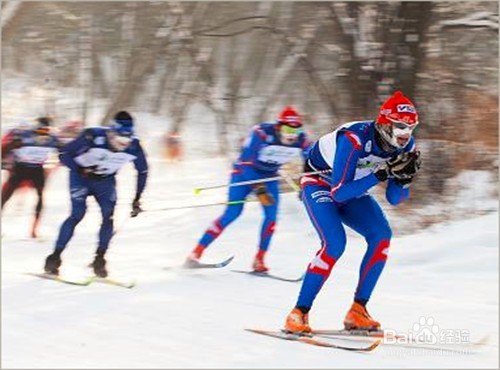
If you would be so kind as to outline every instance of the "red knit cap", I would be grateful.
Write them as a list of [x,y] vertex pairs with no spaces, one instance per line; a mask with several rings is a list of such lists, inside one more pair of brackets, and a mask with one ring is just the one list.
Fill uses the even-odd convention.
[[403,95],[402,91],[396,91],[393,95],[386,100],[381,107],[377,120],[377,124],[388,124],[392,122],[402,122],[410,126],[418,124],[418,115],[415,107],[411,100]]
[[296,110],[291,106],[286,106],[279,115],[278,118],[278,123],[280,123],[293,127],[301,127],[302,125],[302,121],[300,116]]

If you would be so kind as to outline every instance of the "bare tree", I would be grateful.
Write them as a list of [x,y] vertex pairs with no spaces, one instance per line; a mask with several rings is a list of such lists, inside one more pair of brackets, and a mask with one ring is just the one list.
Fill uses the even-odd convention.
[[181,20],[183,14],[178,14],[175,10],[174,5],[168,3],[165,5],[170,6],[170,12],[167,12],[163,25],[157,28],[154,37],[141,39],[141,34],[137,35],[138,40],[146,44],[140,48],[142,52],[132,54],[127,64],[127,79],[114,98],[102,120],[102,123],[108,122],[112,114],[118,110],[123,109],[131,105],[136,93],[140,87],[145,78],[147,73],[154,67],[160,51],[171,39]]

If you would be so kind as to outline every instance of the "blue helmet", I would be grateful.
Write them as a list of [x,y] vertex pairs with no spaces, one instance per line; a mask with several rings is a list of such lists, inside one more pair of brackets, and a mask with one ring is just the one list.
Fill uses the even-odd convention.
[[132,136],[134,133],[134,124],[133,119],[129,113],[125,111],[119,111],[114,117],[113,124],[112,122],[111,129],[115,131],[120,135],[123,136]]

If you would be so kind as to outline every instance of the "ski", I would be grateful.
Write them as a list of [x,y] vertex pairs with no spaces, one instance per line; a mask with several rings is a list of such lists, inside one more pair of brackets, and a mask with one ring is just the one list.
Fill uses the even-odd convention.
[[297,341],[303,343],[317,346],[350,351],[368,352],[372,351],[380,345],[382,339],[376,339],[371,343],[367,346],[351,346],[336,344],[331,342],[318,339],[313,335],[309,334],[291,333],[283,331],[264,330],[256,329],[244,329],[247,331],[254,333],[268,336],[280,339],[292,341]]
[[76,280],[67,278],[57,275],[45,273],[35,273],[27,272],[29,273],[24,273],[27,275],[58,282],[66,284],[74,285],[79,286],[85,286],[89,285],[92,281],[92,279],[88,278],[80,280]]
[[246,274],[259,277],[263,277],[287,282],[299,282],[303,280],[304,276],[304,275],[301,276],[297,278],[288,278],[266,272],[261,272],[245,270],[230,270],[233,272]]
[[[313,329],[311,333],[315,335],[328,336],[338,336],[359,337],[382,338],[387,338],[399,340],[407,340],[409,339],[407,335],[400,334],[396,334],[392,332],[386,332],[382,330],[368,331],[370,330],[358,330],[336,329]],[[478,344],[480,345],[487,341],[487,336],[483,338],[476,342],[468,342],[471,344]],[[416,342],[415,340],[412,341]]]
[[99,283],[116,286],[121,287],[128,289],[132,289],[136,285],[134,281],[131,281],[127,282],[108,277],[104,278],[96,276],[92,276],[90,279],[91,284],[92,283]]
[[180,266],[174,266],[164,267],[164,270],[183,269],[199,269],[220,268],[224,267],[227,265],[234,259],[234,255],[225,260],[215,263],[205,263],[197,261],[191,260],[187,262]]
[[[385,332],[381,330],[372,330],[374,331],[366,330],[362,330],[332,329],[313,329],[311,334],[318,335],[342,336],[356,336],[363,337],[380,338],[384,338]],[[395,338],[399,340],[399,336],[396,335]]]
[[[418,341],[405,335],[400,334],[388,333],[381,330],[376,331],[360,330],[348,330],[344,329],[320,330],[312,330],[311,334],[323,338],[342,338],[356,340],[365,340],[367,337],[381,340],[383,345],[389,345],[420,349],[450,352],[458,353],[462,353],[465,348],[481,346],[487,344],[489,337],[487,336],[482,337],[480,340],[471,342],[443,344],[437,345]],[[387,341],[387,339],[391,339],[393,341]]]

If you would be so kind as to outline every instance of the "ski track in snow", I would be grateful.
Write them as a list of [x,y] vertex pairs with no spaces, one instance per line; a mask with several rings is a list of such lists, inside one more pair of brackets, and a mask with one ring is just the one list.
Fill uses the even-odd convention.
[[[108,253],[108,266],[113,276],[137,280],[137,286],[130,290],[99,284],[77,287],[29,277],[22,273],[41,271],[46,255],[51,252],[60,225],[70,212],[66,168],[60,168],[49,178],[41,229],[42,241],[32,241],[27,238],[35,199],[33,192],[14,196],[3,214],[2,225],[2,368],[15,368],[347,368],[498,367],[498,212],[472,219],[434,226],[419,233],[393,239],[387,265],[368,307],[372,315],[386,327],[407,333],[421,316],[432,317],[440,329],[468,330],[473,340],[488,334],[492,337],[487,345],[468,355],[437,355],[384,346],[369,354],[352,353],[263,337],[242,330],[248,328],[280,329],[298,294],[301,285],[229,272],[231,268],[248,269],[254,256],[262,217],[259,203],[247,203],[244,213],[207,251],[204,259],[217,261],[234,254],[236,259],[225,269],[202,271],[164,271],[163,267],[182,263],[205,229],[223,210],[222,206],[144,213],[133,219],[127,219],[135,188],[135,169],[127,165],[118,176],[118,204],[114,222],[118,229]],[[196,186],[222,183],[228,180],[227,160],[210,159],[170,165],[152,160],[150,177],[143,203],[146,210],[191,204],[200,204],[225,201],[225,190],[215,190],[195,196],[192,190]],[[279,219],[267,262],[274,273],[289,276],[300,276],[319,247],[319,242],[302,206],[294,194],[284,194],[281,201]],[[363,240],[348,230],[348,245],[316,301],[309,317],[314,328],[339,328],[352,299],[365,246]],[[89,198],[87,215],[77,228],[71,243],[63,255],[62,272],[70,276],[84,276],[95,251],[100,215],[95,200]]]

